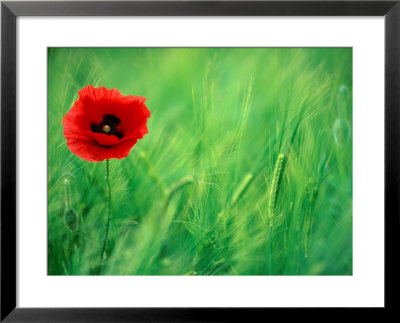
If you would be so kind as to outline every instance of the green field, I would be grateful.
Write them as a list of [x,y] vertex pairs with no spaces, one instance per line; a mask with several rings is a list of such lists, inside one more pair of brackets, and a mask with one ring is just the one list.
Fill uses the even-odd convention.
[[[352,48],[49,48],[48,53],[48,275],[352,275]],[[148,123],[149,133],[135,145],[126,159],[110,159],[112,197],[112,215],[107,251],[101,256],[107,213],[106,162],[88,162],[71,153],[66,144],[61,121],[78,97],[78,91],[89,84],[119,89],[123,95],[138,95],[146,97],[151,116]]]

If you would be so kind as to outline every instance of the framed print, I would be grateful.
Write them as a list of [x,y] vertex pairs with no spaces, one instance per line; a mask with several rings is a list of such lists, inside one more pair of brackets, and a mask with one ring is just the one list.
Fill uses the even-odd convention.
[[277,308],[294,311],[300,308],[375,308],[379,312],[396,308],[393,292],[399,284],[393,271],[398,237],[398,194],[399,24],[400,4],[396,1],[212,1],[34,2],[2,1],[1,164],[1,320],[6,322],[29,321],[75,322],[94,321],[234,321],[239,314],[250,315]]

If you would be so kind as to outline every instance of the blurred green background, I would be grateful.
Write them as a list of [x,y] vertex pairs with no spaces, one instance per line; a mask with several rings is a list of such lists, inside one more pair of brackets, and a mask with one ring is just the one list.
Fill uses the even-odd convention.
[[[352,48],[48,48],[48,275],[352,275]],[[100,256],[105,227],[107,188],[105,162],[95,163],[86,162],[70,152],[63,134],[62,119],[78,97],[78,91],[89,84],[119,89],[121,93],[144,96],[151,115],[148,125],[149,133],[136,144],[126,159],[110,161],[112,193],[112,215],[107,257]]]

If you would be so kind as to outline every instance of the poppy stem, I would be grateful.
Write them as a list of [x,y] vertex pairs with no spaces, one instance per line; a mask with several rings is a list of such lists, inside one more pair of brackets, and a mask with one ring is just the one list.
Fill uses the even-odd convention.
[[106,249],[108,242],[108,236],[110,223],[111,215],[111,197],[112,197],[111,193],[111,189],[109,163],[109,159],[107,159],[106,162],[106,174],[108,190],[107,203],[107,215],[105,231],[101,254],[102,259],[106,259],[107,257]]

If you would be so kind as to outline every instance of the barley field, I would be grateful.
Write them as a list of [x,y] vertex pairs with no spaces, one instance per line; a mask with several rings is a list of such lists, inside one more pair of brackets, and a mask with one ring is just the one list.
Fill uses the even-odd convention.
[[[352,48],[48,48],[48,275],[352,275]],[[148,123],[149,133],[134,146],[127,158],[109,160],[109,171],[112,196],[110,226],[106,252],[102,253],[107,213],[107,195],[106,162],[88,162],[71,153],[66,144],[61,120],[78,98],[78,91],[88,85],[116,88],[124,95],[139,95],[147,98],[146,104],[151,113]]]

